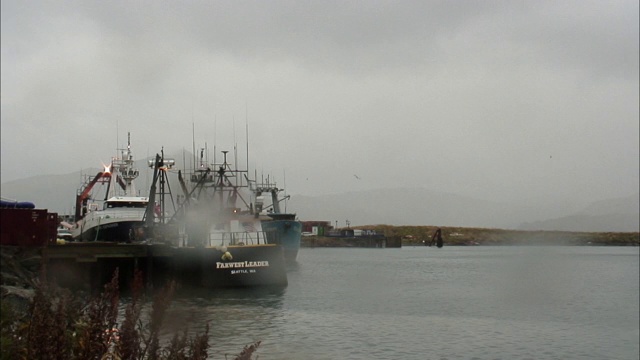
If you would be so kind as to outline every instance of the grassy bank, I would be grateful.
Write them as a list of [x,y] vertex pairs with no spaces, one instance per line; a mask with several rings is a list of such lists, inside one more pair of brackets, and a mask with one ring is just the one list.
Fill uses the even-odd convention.
[[[445,245],[454,246],[479,245],[565,245],[588,246],[640,246],[640,232],[606,232],[602,233],[586,232],[542,231],[524,231],[500,229],[455,227],[440,227]],[[384,235],[389,238],[400,238],[403,246],[424,245],[425,241],[429,243],[438,226],[402,226],[380,225],[369,225],[367,226],[359,226],[358,229],[373,230]],[[340,246],[341,242],[334,238],[318,237],[303,237],[302,246],[309,246],[313,240],[316,245],[323,244],[327,246]]]

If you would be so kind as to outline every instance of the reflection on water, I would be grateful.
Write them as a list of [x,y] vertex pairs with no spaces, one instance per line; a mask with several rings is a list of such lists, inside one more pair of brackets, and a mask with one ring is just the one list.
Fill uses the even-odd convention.
[[282,302],[282,297],[286,290],[286,287],[270,287],[218,289],[210,289],[183,287],[176,292],[174,299],[177,302],[184,302],[203,305],[211,304],[258,305],[272,307],[278,307]]
[[183,332],[186,327],[191,335],[204,332],[206,324],[210,325],[210,353],[215,358],[224,358],[225,354],[229,355],[238,354],[245,345],[268,338],[277,331],[282,322],[282,312],[283,296],[286,289],[281,287],[265,287],[249,289],[221,289],[211,290],[199,288],[181,288],[176,292],[170,308],[165,315],[161,337],[165,340],[169,340],[174,334]]

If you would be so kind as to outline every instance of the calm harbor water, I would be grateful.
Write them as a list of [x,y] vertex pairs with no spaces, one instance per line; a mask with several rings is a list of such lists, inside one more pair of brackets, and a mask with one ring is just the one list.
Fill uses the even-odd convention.
[[224,359],[226,354],[236,354],[247,344],[260,340],[259,359],[606,359],[639,359],[639,249],[627,247],[445,247],[441,249],[422,247],[405,247],[401,249],[305,248],[300,250],[297,264],[288,270],[289,287],[277,290],[228,290],[213,292],[181,293],[174,302],[165,321],[169,329],[182,329],[187,323],[191,332],[203,330],[206,321],[211,324],[210,358]]

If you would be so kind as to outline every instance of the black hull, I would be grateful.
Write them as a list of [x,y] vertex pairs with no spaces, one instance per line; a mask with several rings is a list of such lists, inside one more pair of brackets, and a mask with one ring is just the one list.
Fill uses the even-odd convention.
[[113,273],[118,270],[121,289],[125,291],[129,289],[136,269],[142,272],[146,284],[151,284],[155,287],[161,287],[171,280],[175,280],[181,287],[212,289],[221,288],[266,287],[284,287],[288,285],[282,246],[271,245],[237,246],[227,246],[228,255],[215,248],[177,248],[164,245],[122,244],[93,242],[83,243],[77,242],[45,247],[48,273],[51,280],[64,287],[79,288],[89,287],[98,290],[111,280]]
[[248,287],[263,286],[287,286],[286,269],[282,246],[256,245],[257,246],[229,246],[226,251],[232,255],[232,260],[222,260],[223,252],[212,248],[197,249],[193,248],[182,249],[174,258],[173,272],[181,279],[182,284],[193,287],[216,288]]

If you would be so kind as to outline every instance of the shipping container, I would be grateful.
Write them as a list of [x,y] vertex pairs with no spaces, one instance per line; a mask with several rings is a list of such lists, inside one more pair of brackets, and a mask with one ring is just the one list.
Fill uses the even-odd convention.
[[58,220],[56,213],[49,213],[44,209],[0,208],[0,242],[2,245],[25,246],[42,246],[56,242]]

